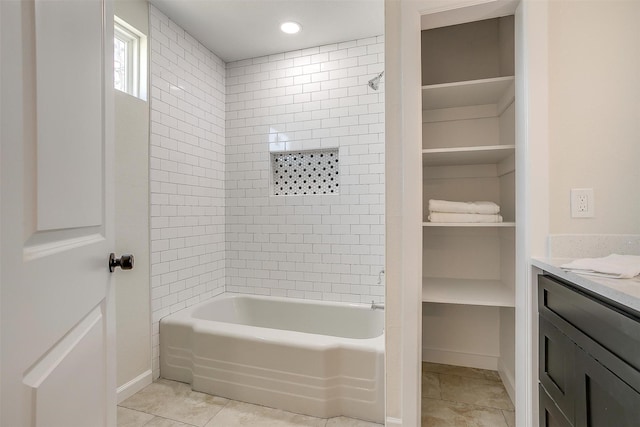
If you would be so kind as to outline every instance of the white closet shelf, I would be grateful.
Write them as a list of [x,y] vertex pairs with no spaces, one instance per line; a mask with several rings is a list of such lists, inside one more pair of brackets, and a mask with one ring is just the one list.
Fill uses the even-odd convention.
[[493,78],[431,85],[422,87],[422,110],[430,110],[459,107],[474,105],[498,104],[511,85],[514,83],[514,76]]
[[457,304],[486,306],[515,307],[515,293],[513,288],[498,280],[457,279],[447,278],[440,278],[424,277],[422,283],[422,302]]
[[463,147],[449,148],[427,149],[422,149],[422,158],[423,166],[439,166],[462,165],[489,164],[497,164],[511,155],[515,154],[515,145],[496,145],[494,146],[483,146]]
[[422,222],[423,227],[515,227],[515,222],[488,223],[442,223],[426,222]]

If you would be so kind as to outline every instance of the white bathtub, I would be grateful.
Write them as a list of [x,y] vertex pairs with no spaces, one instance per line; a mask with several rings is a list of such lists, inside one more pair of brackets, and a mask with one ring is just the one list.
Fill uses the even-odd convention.
[[234,399],[324,418],[342,415],[382,423],[384,416],[384,313],[365,305],[321,302],[296,299],[253,296],[227,293],[164,318],[160,322],[160,371],[163,378],[191,383],[194,390]]

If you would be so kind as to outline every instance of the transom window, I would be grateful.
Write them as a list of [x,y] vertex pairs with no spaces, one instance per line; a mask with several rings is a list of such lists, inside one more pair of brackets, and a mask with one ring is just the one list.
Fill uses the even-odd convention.
[[146,40],[146,36],[117,16],[114,16],[114,88],[121,91],[142,99],[146,99],[146,59],[147,55],[146,50],[147,45]]

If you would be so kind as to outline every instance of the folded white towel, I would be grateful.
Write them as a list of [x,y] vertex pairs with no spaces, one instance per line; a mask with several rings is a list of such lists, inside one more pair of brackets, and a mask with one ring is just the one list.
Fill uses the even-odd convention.
[[640,274],[640,256],[612,254],[606,257],[600,258],[588,258],[575,260],[569,263],[561,265],[561,268],[581,274],[613,278],[631,278]]
[[442,200],[430,199],[429,202],[429,211],[432,212],[466,213],[473,214],[498,214],[500,211],[500,207],[495,203],[487,201],[463,202],[458,202]]
[[428,217],[428,221],[436,223],[499,223],[503,221],[502,215],[491,215],[477,214],[459,213],[431,212]]

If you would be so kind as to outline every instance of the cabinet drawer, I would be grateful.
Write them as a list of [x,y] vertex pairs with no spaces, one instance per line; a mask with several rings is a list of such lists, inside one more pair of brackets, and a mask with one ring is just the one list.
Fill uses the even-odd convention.
[[575,391],[575,345],[570,339],[542,317],[539,317],[539,380],[545,390],[570,422],[574,423]]
[[[557,279],[549,276],[539,276],[539,310],[541,315],[562,329],[559,325],[558,318],[565,321],[596,342],[636,370],[640,370],[640,323],[635,313],[628,313],[583,293],[577,288],[564,283]],[[570,331],[562,331],[580,346],[582,346],[580,337]]]
[[547,394],[542,386],[539,384],[539,403],[540,427],[572,427],[572,424],[566,419],[564,415]]

